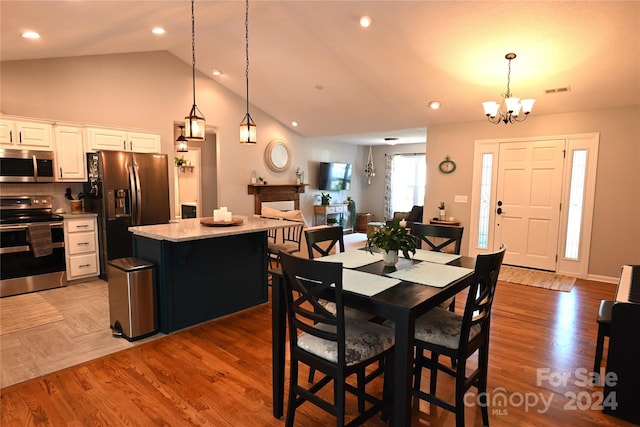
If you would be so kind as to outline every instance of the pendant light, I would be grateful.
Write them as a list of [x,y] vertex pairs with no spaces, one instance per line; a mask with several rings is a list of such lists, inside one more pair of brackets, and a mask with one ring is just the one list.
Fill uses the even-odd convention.
[[181,135],[177,138],[176,142],[178,142],[177,152],[188,152],[188,147],[187,140],[184,135],[184,126],[179,126]]
[[189,140],[205,141],[205,118],[199,110],[196,104],[195,91],[195,28],[194,5],[194,0],[192,0],[191,5],[192,40],[192,73],[193,95],[193,105],[189,114],[185,119],[186,137]]
[[256,144],[256,125],[250,115],[249,110],[249,50],[248,33],[249,29],[248,18],[248,11],[249,5],[248,0],[245,0],[245,42],[246,64],[245,76],[246,80],[246,113],[240,125],[240,144]]

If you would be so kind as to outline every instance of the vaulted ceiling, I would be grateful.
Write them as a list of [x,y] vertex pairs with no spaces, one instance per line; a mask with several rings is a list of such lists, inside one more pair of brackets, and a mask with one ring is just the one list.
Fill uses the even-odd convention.
[[[294,131],[308,138],[341,136],[362,143],[380,143],[385,135],[403,134],[403,142],[424,142],[424,129],[433,124],[484,120],[481,101],[499,100],[506,89],[507,71],[506,53],[515,52],[518,57],[512,62],[511,89],[515,96],[537,99],[533,112],[537,115],[638,105],[640,96],[640,1],[524,1],[518,2],[448,1],[251,1],[249,7],[250,102],[288,126],[294,120],[300,124]],[[0,5],[1,25],[0,44],[2,61],[146,51],[167,50],[191,65],[191,6],[189,1],[25,1],[1,0]],[[195,0],[196,68],[240,96],[245,97],[245,2]],[[28,29],[42,34],[39,40],[25,40],[19,35]],[[359,16],[370,15],[374,23],[368,28],[359,27]],[[150,30],[158,25],[165,28],[165,35],[155,36]],[[439,111],[427,108],[430,101],[442,102]],[[556,88],[571,88],[566,92],[546,93]],[[221,70],[221,76],[210,75],[214,68]],[[421,141],[408,141],[419,134]]]

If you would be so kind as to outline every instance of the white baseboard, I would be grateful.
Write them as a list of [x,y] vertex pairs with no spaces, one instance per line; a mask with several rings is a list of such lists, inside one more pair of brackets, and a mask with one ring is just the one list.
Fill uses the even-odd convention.
[[587,279],[589,280],[607,283],[618,284],[619,280],[619,277],[612,277],[596,275],[588,274]]

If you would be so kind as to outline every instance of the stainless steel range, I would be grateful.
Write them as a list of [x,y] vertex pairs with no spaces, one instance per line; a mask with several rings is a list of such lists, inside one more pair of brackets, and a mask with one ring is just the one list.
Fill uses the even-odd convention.
[[[1,196],[0,201],[0,297],[14,295],[57,287],[64,286],[65,260],[63,218],[52,213],[52,196]],[[40,236],[45,235],[37,244],[42,245],[42,239],[47,250],[50,248],[50,252],[39,247],[35,254],[31,236],[35,236],[36,229]],[[47,232],[47,224],[50,231],[50,242]]]

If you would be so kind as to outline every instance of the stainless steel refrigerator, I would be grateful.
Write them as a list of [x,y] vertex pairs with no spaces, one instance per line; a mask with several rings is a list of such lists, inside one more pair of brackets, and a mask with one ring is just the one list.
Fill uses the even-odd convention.
[[132,256],[132,236],[127,227],[168,223],[170,218],[168,172],[168,164],[167,155],[163,154],[120,152],[122,151],[100,151],[87,154],[88,180],[84,187],[85,201],[85,211],[98,213],[98,232],[100,248],[101,277],[106,278],[108,260]]

